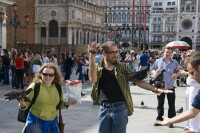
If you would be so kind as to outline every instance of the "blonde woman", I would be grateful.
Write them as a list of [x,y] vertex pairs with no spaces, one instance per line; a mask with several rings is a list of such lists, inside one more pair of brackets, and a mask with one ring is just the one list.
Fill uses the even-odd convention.
[[[59,85],[61,86],[63,82],[63,78],[60,71],[59,70],[56,65],[52,63],[48,63],[43,65],[40,69],[35,75],[33,81],[28,88],[28,89],[33,88],[34,90],[34,86],[38,83],[40,84],[40,88],[39,93],[36,100],[34,104],[32,105],[27,117],[25,126],[22,132],[25,133],[60,133],[57,122],[57,106],[60,102],[60,97],[57,89],[56,86]],[[61,108],[67,108],[68,106],[76,103],[77,102],[73,99],[68,100],[68,102],[64,103],[63,100],[63,91],[62,89],[61,100]],[[23,98],[19,100],[21,110],[22,109],[25,109],[29,107],[30,103],[29,102],[25,102]],[[28,95],[27,97],[31,100],[33,99],[34,95],[34,91],[31,91]]]

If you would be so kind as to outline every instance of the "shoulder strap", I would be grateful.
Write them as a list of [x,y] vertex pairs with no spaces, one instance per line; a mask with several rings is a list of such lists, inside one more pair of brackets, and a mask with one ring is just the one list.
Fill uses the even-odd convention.
[[39,93],[40,89],[40,83],[35,83],[34,90],[34,95],[30,105],[29,108],[31,108],[31,107],[35,102]]
[[55,83],[55,85],[59,94],[60,99],[59,103],[56,108],[59,109],[62,102],[61,99],[62,90],[61,86],[57,83]]

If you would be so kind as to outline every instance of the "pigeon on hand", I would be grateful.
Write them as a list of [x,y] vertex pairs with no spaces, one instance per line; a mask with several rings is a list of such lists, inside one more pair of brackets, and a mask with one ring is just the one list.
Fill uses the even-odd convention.
[[144,106],[144,102],[142,100],[141,102],[141,106],[143,107]]
[[16,99],[18,100],[22,98],[24,98],[25,101],[31,102],[29,98],[27,97],[26,96],[32,91],[34,90],[31,88],[29,89],[28,90],[19,92],[15,91],[10,92],[4,95],[5,96],[5,100],[9,100],[8,101]]
[[166,71],[165,70],[164,68],[161,72],[162,73],[157,74],[155,78],[150,80],[149,83],[152,84],[153,84],[157,81],[162,81],[164,79],[164,75],[162,74]]
[[183,112],[183,107],[182,107],[175,112],[179,114]]

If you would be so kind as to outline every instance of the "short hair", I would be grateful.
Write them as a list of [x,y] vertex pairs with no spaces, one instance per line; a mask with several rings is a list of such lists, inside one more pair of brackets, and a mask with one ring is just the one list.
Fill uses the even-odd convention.
[[199,52],[191,56],[189,62],[194,69],[198,70],[198,68],[200,65],[200,53]]
[[109,51],[110,50],[109,47],[110,45],[115,46],[119,47],[118,46],[118,44],[112,41],[107,41],[104,43],[103,44],[101,47],[101,51],[106,50],[104,51]]
[[170,47],[165,47],[164,50],[164,52],[167,48],[167,50],[171,50],[173,52],[174,49]]

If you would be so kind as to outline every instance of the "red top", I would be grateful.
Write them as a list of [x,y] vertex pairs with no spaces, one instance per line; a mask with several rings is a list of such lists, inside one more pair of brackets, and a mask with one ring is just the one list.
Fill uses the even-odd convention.
[[24,69],[24,58],[22,57],[17,57],[15,60],[16,65],[16,69]]

